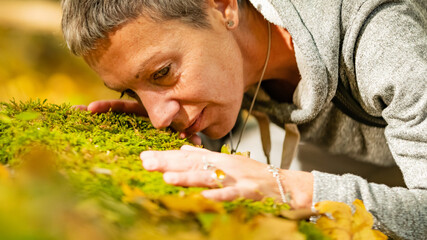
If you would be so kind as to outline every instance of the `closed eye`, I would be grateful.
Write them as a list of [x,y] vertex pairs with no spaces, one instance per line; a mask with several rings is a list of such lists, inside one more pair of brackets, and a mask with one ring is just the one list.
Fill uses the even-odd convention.
[[129,89],[124,90],[126,91],[121,92],[121,94],[120,99],[124,97],[126,95],[130,97],[131,98],[138,99],[138,97],[136,93],[133,90]]

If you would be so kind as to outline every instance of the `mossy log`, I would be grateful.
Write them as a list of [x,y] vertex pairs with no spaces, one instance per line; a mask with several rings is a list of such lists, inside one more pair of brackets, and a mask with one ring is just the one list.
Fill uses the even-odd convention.
[[179,149],[182,145],[190,143],[169,129],[157,130],[145,119],[137,116],[116,113],[96,114],[72,109],[69,104],[57,105],[37,100],[37,101],[0,103],[0,203],[0,239],[216,239],[327,239],[314,225],[305,221],[292,221],[279,216],[280,211],[288,209],[287,205],[277,203],[272,199],[266,199],[258,202],[242,199],[231,202],[215,202],[203,198],[199,193],[203,189],[177,187],[165,184],[160,173],[150,173],[143,169],[138,154],[145,150],[160,150]]

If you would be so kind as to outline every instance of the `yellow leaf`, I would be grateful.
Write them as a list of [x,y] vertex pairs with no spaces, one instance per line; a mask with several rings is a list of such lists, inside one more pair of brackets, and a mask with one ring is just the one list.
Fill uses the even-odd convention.
[[122,201],[126,203],[133,203],[138,205],[142,207],[146,210],[153,215],[161,215],[165,213],[162,210],[159,206],[159,205],[151,201],[150,199],[146,198],[145,194],[139,189],[137,188],[132,188],[126,184],[122,184],[122,190],[124,194],[123,198],[122,196]]
[[0,180],[6,180],[10,178],[10,174],[7,168],[1,164],[0,165]]
[[377,230],[373,230],[369,228],[363,228],[362,230],[355,232],[352,239],[355,240],[385,240],[389,238],[384,234]]
[[224,144],[221,148],[221,153],[230,154],[231,154],[231,148],[229,144]]
[[356,240],[361,240],[370,239],[377,240],[387,239],[387,236],[379,231],[372,229],[374,223],[373,216],[366,209],[362,201],[357,199],[352,203],[355,207],[355,211],[353,215],[352,230],[354,234],[353,239]]
[[256,216],[248,220],[245,210],[238,209],[227,215],[218,215],[213,224],[209,232],[209,240],[232,240],[236,239],[255,240],[261,239],[264,240],[304,240],[306,236],[299,232],[298,221],[294,221],[290,220],[263,215]]
[[334,220],[326,216],[322,216],[317,220],[316,225],[319,229],[321,229],[324,234],[332,238],[333,239],[345,240],[349,239],[350,240],[352,235],[350,229],[345,229],[341,226]]
[[245,239],[254,239],[250,237],[251,227],[249,224],[244,224],[242,220],[242,215],[238,212],[234,212],[229,215],[220,215],[215,219],[209,232],[209,238],[207,239],[214,240],[224,240]]
[[200,194],[193,194],[186,196],[179,196],[167,195],[160,198],[160,200],[168,209],[173,210],[180,212],[191,213],[213,212],[220,213],[224,213],[225,211],[223,207],[222,203],[213,201],[205,198]]
[[358,199],[357,199],[352,203],[355,207],[355,213],[353,214],[352,231],[353,232],[355,233],[359,231],[362,231],[363,228],[366,228],[371,229],[374,223],[372,215],[367,211],[362,201]]
[[236,155],[239,155],[244,156],[250,158],[250,152],[248,151],[244,151],[246,152],[237,152]]
[[122,187],[121,186],[124,196],[123,194],[122,201],[125,202],[130,203],[134,203],[136,202],[138,198],[145,198],[145,195],[140,189],[136,188],[132,188],[126,184],[123,184]]
[[351,232],[352,215],[350,206],[344,203],[339,202],[327,201],[322,201],[324,202],[316,203],[315,208],[322,214],[328,213],[332,216],[333,220],[333,225],[332,222],[327,222],[330,224],[324,227],[331,227],[333,226],[341,229],[348,232]]
[[371,240],[375,239],[375,237],[373,231],[369,228],[363,228],[355,232],[354,231],[353,238],[355,240]]
[[315,207],[322,216],[318,219],[316,224],[322,231],[325,234],[333,239],[340,240],[350,239],[357,240],[380,240],[387,239],[387,236],[380,232],[372,229],[373,224],[374,222],[373,217],[366,209],[362,201],[357,199],[352,203],[355,207],[355,211],[352,215],[351,209],[348,205],[340,202],[326,201],[315,204]]
[[388,238],[386,235],[381,232],[377,230],[372,230],[374,234],[375,239],[378,240],[387,240]]
[[[224,144],[221,148],[221,153],[230,154],[232,154],[232,150],[229,144]],[[250,152],[248,151],[244,151],[246,152],[236,152],[235,155],[239,155],[244,156],[249,158],[250,156]]]
[[298,229],[298,221],[294,221],[281,218],[275,218],[258,216],[253,220],[256,225],[253,231],[253,239],[270,239],[293,240],[304,240],[306,235],[301,234]]

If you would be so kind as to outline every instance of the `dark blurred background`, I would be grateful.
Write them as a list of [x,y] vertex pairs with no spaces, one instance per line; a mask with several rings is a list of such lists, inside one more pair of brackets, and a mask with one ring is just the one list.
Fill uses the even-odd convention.
[[67,48],[60,30],[61,15],[60,0],[0,0],[0,101],[37,99],[35,98],[46,99],[50,102],[55,103],[87,104],[93,100],[117,98],[119,94],[107,89],[99,78],[84,62],[81,58],[72,55]]

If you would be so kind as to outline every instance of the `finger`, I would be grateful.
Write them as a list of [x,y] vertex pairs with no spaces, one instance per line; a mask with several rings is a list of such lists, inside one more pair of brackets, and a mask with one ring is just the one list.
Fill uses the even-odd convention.
[[189,134],[185,132],[181,132],[179,136],[181,137],[179,138],[186,138],[192,143],[196,145],[200,145],[202,144],[202,140],[201,140],[200,136],[199,136],[196,134]]
[[205,152],[209,152],[209,150],[198,147],[196,147],[188,145],[184,145],[180,148],[181,150],[194,151]]
[[202,160],[202,154],[197,151],[173,150],[169,151],[145,151],[140,154],[140,157],[143,163],[143,167],[148,171],[171,172],[178,172],[194,170],[201,170],[203,165]]
[[185,132],[181,132],[179,135],[179,137],[183,139],[189,137],[189,136],[190,135]]
[[83,105],[75,105],[70,108],[83,111],[87,111],[87,106]]
[[195,135],[192,135],[189,139],[190,142],[196,145],[200,145],[202,144],[202,140],[201,140],[200,136],[197,135],[197,134],[193,134]]
[[95,113],[105,113],[109,111],[117,112],[121,112],[131,114],[135,114],[139,116],[147,116],[147,113],[143,106],[137,102],[132,100],[100,100],[102,101],[97,101],[90,103],[87,109]]
[[241,197],[239,192],[237,188],[233,186],[229,186],[231,187],[228,187],[217,189],[206,190],[200,193],[204,196],[204,197],[210,199],[218,201],[231,201]]
[[211,188],[218,187],[219,183],[219,182],[215,181],[215,179],[211,177],[212,173],[212,171],[191,171],[189,172],[168,172],[164,173],[163,178],[166,183],[177,186],[192,187],[207,187]]

